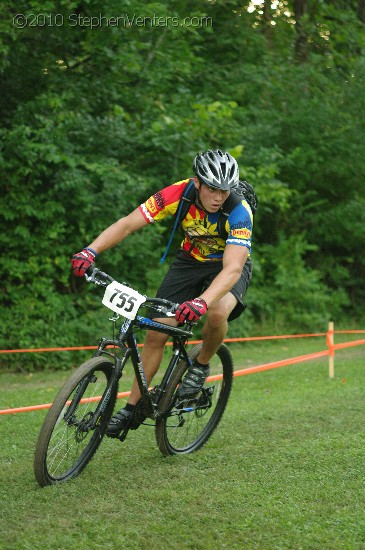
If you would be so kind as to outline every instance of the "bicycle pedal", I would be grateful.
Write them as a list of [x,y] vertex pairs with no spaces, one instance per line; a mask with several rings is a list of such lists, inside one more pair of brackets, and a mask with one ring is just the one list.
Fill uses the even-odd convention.
[[121,429],[119,433],[110,433],[106,432],[105,434],[108,438],[115,439],[119,439],[120,441],[124,441],[128,432],[131,427],[129,426],[126,427]]
[[140,426],[144,424],[145,423],[141,422],[143,423],[133,424],[133,421],[130,426],[129,425],[128,430],[137,430]]
[[129,429],[125,430],[124,429],[123,433],[118,436],[117,437],[118,440],[122,442],[124,442],[124,441],[129,430]]
[[195,406],[193,405],[196,405],[198,401],[198,396],[192,396],[194,397],[186,398],[181,398],[176,401],[175,406],[177,408],[191,408]]
[[117,434],[111,434],[107,433],[105,434],[106,436],[107,437],[111,439],[118,439],[119,437],[119,435]]

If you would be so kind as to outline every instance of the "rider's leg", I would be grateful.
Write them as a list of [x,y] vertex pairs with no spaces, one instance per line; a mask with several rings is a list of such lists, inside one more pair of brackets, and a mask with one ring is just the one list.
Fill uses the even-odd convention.
[[209,362],[221,344],[227,332],[228,326],[228,317],[233,310],[237,303],[237,299],[230,292],[209,308],[206,322],[203,328],[203,340],[202,349],[187,372],[178,391],[178,395],[183,398],[189,398],[194,396],[201,390],[210,371]]
[[[141,358],[147,381],[148,385],[149,384],[158,370],[162,359],[165,345],[168,339],[168,335],[154,331],[147,331],[145,342],[142,349]],[[140,398],[140,392],[136,378],[134,379],[128,403],[134,405]],[[178,326],[174,318],[164,318],[162,319],[154,319],[158,322],[160,322],[174,326]]]
[[[148,331],[146,337],[141,356],[142,364],[144,369],[147,382],[149,384],[159,368],[162,358],[164,349],[168,336],[165,334],[154,331]],[[106,430],[107,436],[114,437],[118,436],[121,430],[130,426],[133,413],[134,406],[140,398],[140,390],[136,378],[134,378],[130,396],[127,405],[119,410],[111,419]],[[162,319],[154,319],[173,326],[177,325],[176,319],[166,318]]]
[[234,308],[237,304],[237,300],[234,295],[229,292],[217,302],[209,308],[206,321],[202,331],[203,342],[202,347],[197,359],[202,364],[208,364],[210,360],[221,344],[228,331],[228,323],[227,319]]

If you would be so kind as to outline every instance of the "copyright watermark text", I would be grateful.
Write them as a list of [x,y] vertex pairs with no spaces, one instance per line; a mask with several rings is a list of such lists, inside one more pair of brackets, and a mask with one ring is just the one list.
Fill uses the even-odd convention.
[[168,16],[164,17],[155,15],[149,16],[139,16],[135,14],[131,15],[124,14],[118,16],[108,17],[100,13],[93,16],[86,16],[74,13],[66,16],[60,13],[52,14],[31,14],[16,14],[12,20],[13,26],[19,29],[30,27],[61,27],[66,26],[92,29],[114,27],[120,28],[137,27],[192,27],[196,28],[203,27],[213,27],[213,21],[211,17],[202,16],[200,17],[186,17],[181,19],[175,16]]

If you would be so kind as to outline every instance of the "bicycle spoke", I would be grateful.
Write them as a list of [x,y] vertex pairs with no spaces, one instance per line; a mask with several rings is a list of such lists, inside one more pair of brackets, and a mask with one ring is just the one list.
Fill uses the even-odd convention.
[[[159,447],[163,454],[180,454],[193,452],[202,446],[208,439],[219,422],[225,408],[231,388],[233,366],[230,354],[226,346],[221,346],[210,362],[210,374],[201,391],[194,397],[183,400],[174,398],[179,384],[185,373],[187,366],[183,363],[178,366],[166,392],[166,397],[164,405],[168,409],[168,401],[175,403],[168,415],[156,423],[156,436]],[[198,355],[200,347],[196,346],[189,355],[192,359]]]
[[[36,450],[35,463],[35,472],[38,482],[43,485],[64,481],[78,474],[84,468],[95,452],[100,443],[113,410],[116,396],[116,390],[111,396],[106,408],[102,411],[95,428],[89,427],[101,397],[104,393],[109,383],[113,367],[112,361],[99,357],[90,360],[83,364],[75,373],[60,392],[51,408],[42,428]],[[72,401],[76,398],[78,400],[77,404]]]

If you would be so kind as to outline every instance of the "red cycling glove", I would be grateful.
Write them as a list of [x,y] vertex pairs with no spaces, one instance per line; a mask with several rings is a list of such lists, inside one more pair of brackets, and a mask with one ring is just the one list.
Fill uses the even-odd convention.
[[74,255],[71,260],[71,266],[74,272],[74,275],[81,277],[85,275],[85,273],[89,266],[93,264],[97,255],[97,254],[93,249],[89,248],[85,248],[80,252]]
[[175,314],[176,320],[181,324],[185,322],[197,322],[202,315],[206,314],[208,308],[206,302],[200,298],[196,298],[196,299],[189,301],[180,304]]

